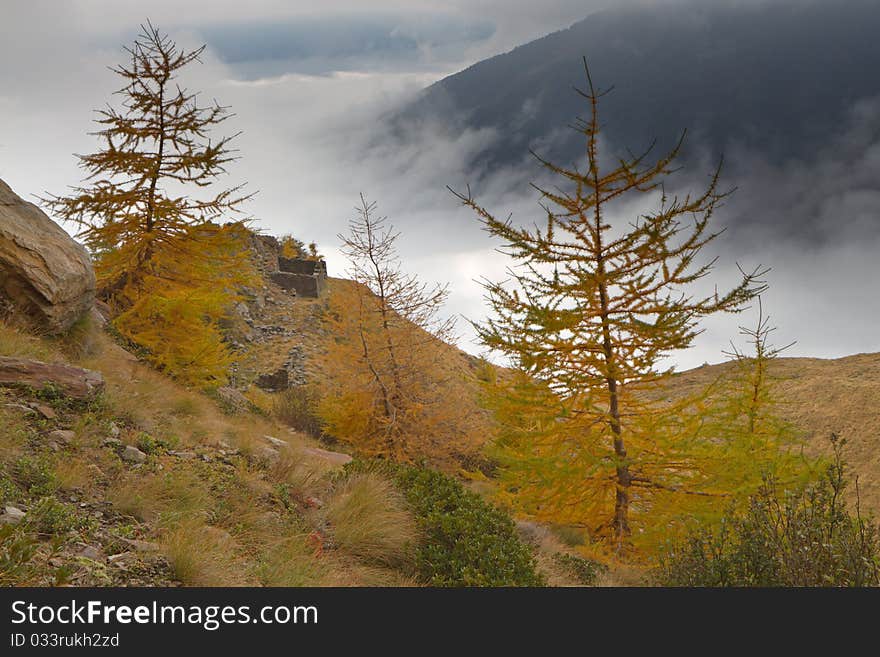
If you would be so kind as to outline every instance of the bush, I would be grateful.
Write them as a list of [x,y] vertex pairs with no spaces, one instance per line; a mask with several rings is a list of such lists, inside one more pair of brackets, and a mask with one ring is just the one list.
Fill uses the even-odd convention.
[[0,471],[0,504],[5,504],[9,502],[14,502],[18,500],[20,496],[20,492],[18,488],[12,480]]
[[78,516],[76,509],[73,505],[63,503],[52,497],[43,497],[28,512],[25,521],[27,525],[39,534],[51,536],[60,536],[76,530],[88,527],[89,523],[88,519]]
[[793,491],[779,489],[779,483],[768,477],[743,511],[730,511],[724,516],[718,529],[693,532],[681,543],[668,549],[660,561],[656,576],[662,585],[677,586],[880,586],[880,534],[871,520],[863,519],[857,509],[854,516],[845,508],[843,494],[847,484],[841,454],[842,442],[833,437],[835,458],[819,480]]
[[49,460],[43,457],[37,457],[23,456],[15,462],[12,469],[15,481],[32,496],[40,497],[54,493],[58,486],[52,464]]
[[309,545],[307,536],[295,535],[284,539],[268,550],[258,568],[256,573],[260,583],[264,586],[281,587],[292,587],[319,586],[323,583],[326,567],[323,561],[314,557],[314,547]]
[[561,567],[573,575],[579,583],[588,586],[594,584],[599,574],[607,573],[608,568],[602,564],[585,558],[562,552],[553,554],[554,561]]
[[318,401],[318,395],[314,387],[306,385],[296,385],[278,394],[274,401],[273,412],[278,419],[292,428],[315,438],[323,437],[322,423],[316,412]]
[[31,562],[37,551],[39,544],[34,536],[26,532],[19,531],[17,527],[12,525],[0,525],[0,586],[5,587],[14,586],[29,583],[33,575],[33,569]]
[[442,473],[424,468],[391,464],[387,462],[368,464],[356,461],[346,467],[350,473],[379,468],[390,477],[404,496],[415,515],[419,526],[421,539],[416,551],[416,572],[421,582],[433,586],[540,586],[545,583],[535,569],[535,562],[529,548],[517,538],[513,521],[504,513],[465,488],[457,481]]
[[250,583],[237,555],[237,546],[233,538],[223,530],[204,524],[192,519],[187,519],[169,530],[162,537],[163,551],[169,562],[176,578],[187,586],[243,586]]

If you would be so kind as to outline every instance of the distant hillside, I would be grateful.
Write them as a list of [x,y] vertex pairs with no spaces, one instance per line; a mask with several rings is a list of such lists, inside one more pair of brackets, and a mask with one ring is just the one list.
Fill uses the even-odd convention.
[[871,72],[880,68],[880,5],[872,0],[843,0],[836,2],[707,2],[656,3],[648,6],[614,8],[590,16],[568,28],[476,64],[429,87],[413,104],[393,119],[401,130],[410,122],[434,121],[452,130],[496,128],[502,137],[476,156],[474,169],[520,162],[531,146],[556,159],[569,160],[582,157],[582,145],[563,128],[586,111],[583,99],[570,89],[585,84],[581,57],[588,59],[595,83],[602,89],[615,85],[615,91],[602,100],[603,128],[613,147],[638,151],[657,137],[660,146],[671,144],[686,127],[691,133],[691,154],[697,154],[696,144],[707,148],[713,158],[735,145],[750,147],[776,162],[809,156],[840,131],[855,101],[880,95],[880,79]]
[[[829,436],[832,431],[847,439],[845,458],[858,475],[862,506],[880,517],[880,353],[855,355],[833,360],[809,358],[780,358],[772,365],[771,374],[776,380],[782,403],[780,410],[782,416],[803,431],[808,453],[815,455],[829,453]],[[731,370],[732,363],[709,365],[679,373],[673,378],[672,391],[682,394],[695,392]]]

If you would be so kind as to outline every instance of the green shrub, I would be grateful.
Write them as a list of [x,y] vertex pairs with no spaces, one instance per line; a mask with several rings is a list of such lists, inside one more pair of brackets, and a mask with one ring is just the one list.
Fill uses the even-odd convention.
[[683,542],[669,547],[661,558],[656,574],[660,584],[674,586],[880,586],[880,533],[871,520],[862,518],[857,509],[854,516],[846,510],[843,494],[847,484],[840,452],[843,442],[833,438],[835,457],[821,478],[796,490],[781,490],[775,479],[766,478],[760,490],[750,498],[744,511],[729,510],[718,528],[692,532]]
[[4,504],[17,501],[21,495],[20,491],[13,480],[8,477],[4,474],[0,472],[0,504]]
[[43,457],[22,456],[14,463],[12,469],[13,477],[17,483],[31,495],[37,497],[41,497],[52,494],[58,487],[53,467],[50,461]]
[[35,537],[13,525],[0,525],[0,586],[6,587],[29,583],[32,573],[31,561],[35,555],[39,546]]
[[566,553],[557,553],[553,555],[554,561],[561,567],[573,575],[579,583],[588,586],[594,584],[598,575],[607,572],[608,568],[604,565],[588,559]]
[[60,502],[55,497],[44,497],[29,509],[26,518],[27,526],[40,534],[47,535],[62,535],[72,531],[84,528],[88,525],[87,519],[79,517],[74,506]]
[[357,461],[347,466],[348,473],[378,469],[391,478],[406,499],[416,518],[419,528],[420,540],[416,550],[415,566],[417,576],[423,583],[433,586],[540,586],[545,583],[535,569],[535,561],[528,547],[519,540],[510,517],[472,492],[468,491],[456,480],[442,473],[424,468],[391,464],[387,462],[367,464]]
[[148,434],[144,433],[140,433],[136,440],[135,446],[144,453],[149,455],[157,453],[158,444],[156,440]]

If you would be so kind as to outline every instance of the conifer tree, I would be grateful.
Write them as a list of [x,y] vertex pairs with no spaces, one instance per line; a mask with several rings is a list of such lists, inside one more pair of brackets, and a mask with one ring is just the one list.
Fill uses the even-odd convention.
[[[757,321],[754,327],[739,327],[751,348],[747,353],[732,343],[730,351],[725,352],[733,367],[731,375],[724,377],[709,391],[710,399],[702,419],[701,432],[705,439],[706,458],[716,460],[716,466],[705,471],[705,487],[724,492],[734,498],[743,499],[756,493],[764,480],[769,477],[786,488],[802,482],[817,470],[817,464],[806,458],[798,448],[799,436],[795,427],[781,417],[781,403],[777,390],[777,377],[770,372],[774,362],[794,342],[778,348],[770,342],[770,336],[776,329],[764,313],[762,301],[759,296]],[[711,515],[719,516],[717,507],[711,510]]]
[[[745,274],[729,292],[698,295],[693,286],[711,272],[714,261],[699,262],[700,251],[718,236],[709,221],[727,194],[719,190],[720,165],[703,193],[669,197],[664,187],[685,136],[663,156],[651,161],[651,147],[639,155],[629,155],[608,168],[600,156],[599,97],[584,61],[588,88],[577,92],[586,99],[590,115],[573,126],[585,141],[585,167],[562,167],[535,155],[545,169],[561,181],[559,188],[538,186],[545,223],[522,227],[497,218],[467,193],[452,192],[477,214],[487,231],[504,242],[504,251],[514,260],[509,281],[484,283],[492,313],[485,323],[474,325],[485,346],[504,355],[553,394],[559,406],[553,419],[544,418],[539,433],[543,447],[533,452],[553,460],[559,467],[546,505],[569,515],[577,508],[593,533],[608,535],[619,549],[625,545],[632,530],[629,513],[635,504],[641,514],[650,514],[652,499],[659,493],[700,494],[690,486],[695,465],[689,458],[695,433],[683,414],[667,405],[652,403],[647,392],[664,380],[663,360],[673,351],[688,348],[699,331],[699,320],[717,312],[740,312],[763,288],[761,268]],[[660,207],[625,224],[612,219],[614,211],[633,196],[656,194]]]
[[[79,156],[80,166],[88,172],[85,186],[74,187],[68,197],[50,195],[42,201],[56,216],[80,226],[79,234],[96,259],[96,271],[100,292],[118,314],[115,325],[125,336],[154,354],[156,361],[168,365],[169,359],[155,355],[181,346],[181,353],[170,359],[185,368],[202,361],[212,373],[203,378],[213,381],[228,357],[214,323],[247,269],[242,230],[216,230],[248,197],[241,185],[212,193],[208,190],[234,158],[229,143],[236,135],[211,139],[210,130],[230,117],[228,109],[216,103],[201,106],[196,95],[175,82],[179,70],[199,60],[205,46],[186,52],[148,22],[132,47],[125,47],[131,62],[111,69],[126,82],[116,93],[121,99],[120,107],[109,106],[99,111],[97,135],[104,147],[95,153]],[[189,320],[178,326],[169,322],[171,306],[185,311]],[[162,324],[169,330],[156,334]]]
[[[433,452],[449,451],[458,447],[462,423],[454,423],[443,389],[445,376],[454,376],[439,362],[443,341],[451,340],[454,321],[438,316],[449,291],[442,285],[431,286],[402,270],[395,244],[399,234],[387,222],[387,218],[376,216],[376,205],[361,195],[356,217],[350,222],[348,235],[339,235],[343,252],[352,263],[348,275],[356,283],[349,292],[337,291],[331,312],[337,324],[333,333],[338,336],[324,370],[334,378],[328,387],[336,392],[325,401],[323,414],[330,433],[351,441],[365,453],[406,460]],[[438,442],[438,450],[431,447],[432,440]]]

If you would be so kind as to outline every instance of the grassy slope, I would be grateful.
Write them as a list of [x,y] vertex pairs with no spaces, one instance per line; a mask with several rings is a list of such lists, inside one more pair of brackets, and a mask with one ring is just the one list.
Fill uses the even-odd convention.
[[[213,399],[178,385],[139,361],[99,330],[88,329],[66,341],[41,340],[0,323],[0,355],[72,363],[102,372],[108,385],[101,401],[88,406],[72,405],[62,399],[48,402],[32,392],[0,389],[0,490],[3,502],[28,511],[28,524],[18,528],[37,552],[29,562],[12,569],[0,559],[0,582],[39,585],[68,582],[78,585],[281,585],[392,586],[417,584],[408,573],[413,519],[384,481],[333,483],[334,465],[305,451],[317,444],[260,414],[226,415]],[[547,533],[534,546],[540,569],[552,586],[581,585],[576,574],[553,559],[558,552],[574,553]],[[147,462],[139,466],[122,461],[112,436],[123,443],[138,446],[150,453]],[[37,527],[38,508],[47,497],[62,512],[53,527]],[[290,445],[275,459],[266,459],[264,434],[284,438]],[[50,406],[58,416],[49,420],[13,406],[32,402]],[[51,431],[72,428],[76,437],[67,444],[52,443]],[[21,470],[27,463],[37,464],[41,478]],[[616,583],[605,576],[601,584]],[[96,547],[98,555],[83,552]]]
[[[858,477],[862,506],[880,517],[880,354],[859,354],[834,360],[810,358],[781,358],[772,364],[771,372],[779,391],[781,415],[803,432],[807,452],[812,455],[829,454],[829,434],[835,432],[848,440],[844,455]],[[730,370],[731,363],[705,366],[676,374],[671,389],[684,393],[696,392]]]
[[[56,579],[95,585],[182,583],[200,585],[271,584],[280,585],[387,585],[412,583],[400,571],[363,559],[357,545],[339,545],[327,520],[327,511],[344,506],[326,475],[333,465],[303,451],[311,442],[256,414],[226,415],[211,398],[181,387],[141,363],[98,330],[85,330],[69,344],[37,339],[0,323],[0,355],[31,357],[49,361],[66,361],[103,372],[108,384],[102,402],[88,406],[73,406],[61,399],[50,403],[58,417],[46,419],[11,405],[38,401],[34,394],[0,389],[0,481],[5,502],[27,510],[32,520],[26,531],[37,551],[29,569],[26,564],[12,574],[14,583],[51,583]],[[118,455],[121,447],[106,443],[116,434],[122,443],[138,445],[150,454],[145,464],[125,463]],[[53,527],[36,524],[39,499],[51,498]],[[290,442],[277,458],[268,458],[265,434],[280,437]],[[55,429],[73,429],[76,438],[65,444],[53,444],[48,434]],[[81,556],[88,545],[100,551],[97,560]]]

